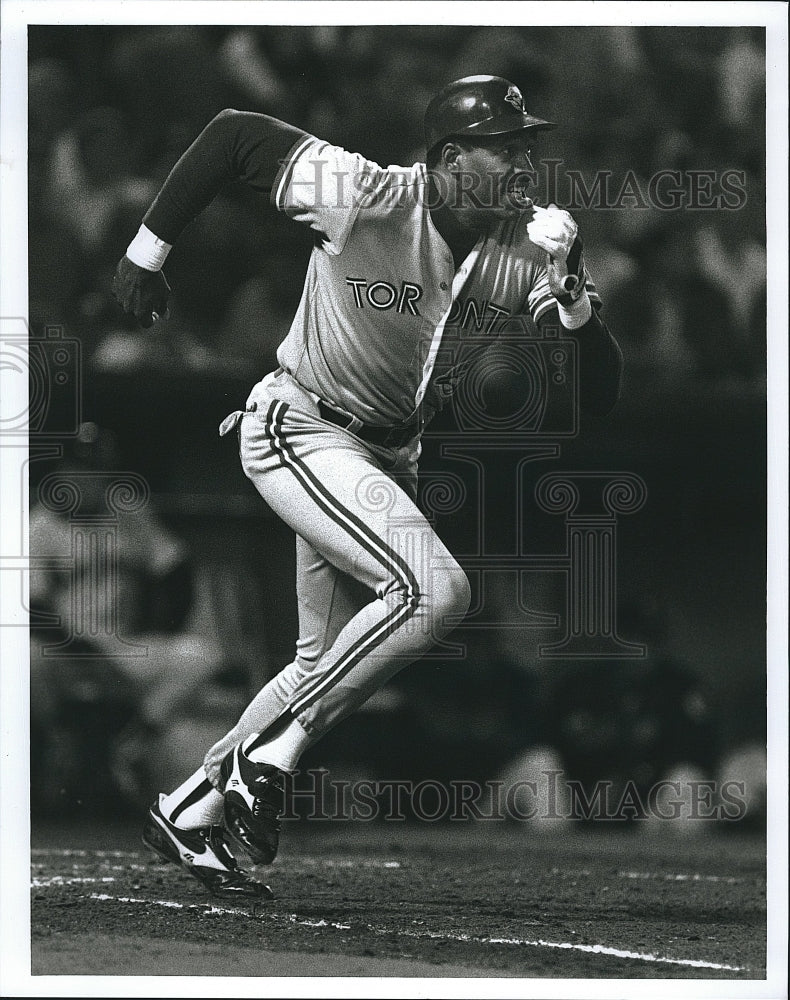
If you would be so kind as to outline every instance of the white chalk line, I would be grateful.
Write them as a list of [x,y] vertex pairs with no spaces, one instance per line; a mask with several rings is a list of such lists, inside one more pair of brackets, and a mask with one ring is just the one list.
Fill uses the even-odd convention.
[[[619,871],[617,876],[634,880],[658,880],[680,882],[700,882],[721,883],[731,885],[744,883],[749,880],[741,877],[714,875],[708,875],[696,873],[672,873],[650,872]],[[760,877],[755,877],[754,881],[760,881]]]
[[[656,880],[674,882],[693,882],[720,883],[730,885],[743,884],[747,882],[759,882],[765,880],[758,876],[751,879],[735,876],[703,874],[698,873],[642,872],[621,870],[617,872],[617,877],[633,880]],[[594,873],[587,869],[561,869],[554,866],[550,873],[564,880],[586,877],[601,878],[601,873]]]
[[315,856],[298,856],[293,858],[283,857],[279,859],[282,866],[287,866],[289,869],[303,867],[352,868],[385,869],[398,869],[402,867],[401,862],[393,860],[373,859],[365,859],[359,860],[353,859],[323,858]]
[[[164,908],[198,912],[202,915],[222,915],[241,916],[248,920],[251,915],[249,910],[230,907],[224,907],[209,903],[199,904],[186,904],[164,900],[154,900],[122,896],[113,896],[103,893],[91,893],[87,898],[102,902],[113,901],[123,903],[159,906]],[[326,927],[343,930],[350,930],[352,925],[321,919],[316,921],[299,918],[297,914],[290,914],[284,918],[278,914],[266,914],[271,919],[285,919],[288,923],[317,928]]]
[[34,877],[31,882],[31,888],[44,888],[54,886],[60,886],[78,884],[115,883],[116,877],[70,877],[55,875],[47,878]]
[[250,917],[249,911],[235,908],[221,907],[211,904],[186,904],[165,900],[155,900],[124,896],[114,896],[104,893],[91,893],[87,898],[96,901],[105,902],[110,901],[126,904],[149,905],[172,909],[199,912],[203,915],[226,915]]
[[[535,947],[580,951],[639,961],[727,971],[748,971],[747,967],[690,959],[677,959],[597,945],[586,945],[574,942],[553,942],[540,939],[496,938],[428,931],[393,930],[366,924],[366,929],[377,934],[395,934],[403,937],[441,939],[488,944]],[[288,866],[297,867],[400,869],[402,864],[398,861],[366,859],[362,860],[321,858],[313,856],[303,856],[292,859],[282,859]],[[740,884],[748,880],[740,877],[694,873],[678,873],[618,871],[618,877],[633,880],[659,880],[673,882],[717,882],[730,885]],[[103,894],[91,894],[90,898],[103,901],[114,900],[123,903],[149,905],[196,911],[206,915],[238,915],[249,917],[249,911],[204,904],[183,904],[161,900],[148,900],[131,897],[114,897]],[[33,849],[32,854],[39,857],[64,857],[109,859],[140,858],[141,852],[119,851],[90,851],[82,849],[45,849]],[[114,882],[114,878],[65,877],[56,875],[49,878],[34,878],[31,884],[36,888],[56,887],[66,885]],[[303,920],[294,915],[267,914],[270,919],[282,919],[305,926],[326,927],[343,930],[352,929],[349,925],[324,920],[314,921]],[[554,868],[551,873],[565,877],[592,876],[592,872],[587,869],[573,871]],[[130,864],[106,866],[109,870],[147,870],[145,865]],[[78,870],[82,865],[74,864],[73,869]]]
[[[545,948],[577,951],[643,962],[722,971],[744,972],[749,971],[748,967],[739,966],[696,959],[680,959],[626,950],[598,944],[588,945],[577,943],[508,937],[485,937],[427,930],[414,931],[393,929],[365,923],[363,928],[375,934],[419,939],[448,940],[466,943]],[[204,915],[226,915],[250,917],[250,912],[242,909],[222,907],[211,904],[185,904],[164,900],[154,900],[122,896],[113,896],[103,893],[91,893],[88,898],[96,901],[143,905],[198,912]],[[352,925],[321,919],[314,921],[299,918],[297,914],[257,913],[255,917],[310,927],[325,927],[341,930],[352,930]]]
[[[127,874],[136,872],[149,873],[170,870],[172,863],[163,861],[146,864],[139,864],[131,863],[123,865],[111,865],[105,862],[97,866],[101,872],[115,872]],[[52,878],[77,877],[80,871],[94,871],[97,867],[96,863],[73,863],[69,866],[72,874],[69,876],[53,875]],[[43,878],[47,866],[41,862],[33,863],[33,877]]]

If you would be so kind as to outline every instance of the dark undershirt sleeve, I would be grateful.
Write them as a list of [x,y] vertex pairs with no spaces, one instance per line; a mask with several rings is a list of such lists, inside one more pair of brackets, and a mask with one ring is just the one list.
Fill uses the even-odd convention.
[[539,330],[545,327],[561,328],[565,336],[573,337],[578,344],[579,368],[579,402],[583,412],[598,415],[604,415],[610,412],[616,404],[619,395],[623,366],[623,355],[617,342],[594,307],[592,315],[586,324],[572,331],[562,327],[557,309],[549,309],[538,321]]
[[308,134],[302,130],[266,115],[227,109],[213,119],[177,162],[143,220],[147,228],[167,243],[174,244],[183,230],[214,198],[225,184],[239,178],[257,191],[269,193],[288,153]]

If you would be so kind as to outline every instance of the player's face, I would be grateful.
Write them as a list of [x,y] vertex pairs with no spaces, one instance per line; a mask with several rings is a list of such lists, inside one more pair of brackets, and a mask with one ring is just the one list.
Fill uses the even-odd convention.
[[530,195],[539,181],[534,165],[536,135],[531,129],[488,140],[482,145],[471,146],[463,150],[458,161],[461,168],[460,184],[462,191],[464,209],[471,210],[483,220],[503,220],[532,209],[533,201]]

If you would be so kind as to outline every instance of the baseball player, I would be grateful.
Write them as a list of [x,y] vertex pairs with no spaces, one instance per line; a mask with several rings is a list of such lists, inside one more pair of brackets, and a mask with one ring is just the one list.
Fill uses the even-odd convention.
[[[425,112],[427,162],[387,169],[266,115],[226,110],[212,120],[174,167],[115,272],[115,297],[145,328],[166,315],[169,288],[161,267],[183,229],[229,181],[241,179],[258,191],[269,192],[273,207],[314,230],[314,242],[299,308],[278,353],[279,367],[253,387],[245,407],[223,420],[219,433],[238,432],[242,468],[266,502],[295,531],[299,630],[294,659],[259,691],[230,733],[209,750],[200,770],[150,808],[144,841],[222,896],[271,896],[271,891],[238,867],[229,847],[240,847],[255,863],[270,864],[277,852],[285,773],[295,771],[301,754],[407,664],[418,658],[462,619],[471,600],[468,579],[414,502],[422,428],[441,404],[435,369],[443,338],[464,336],[463,324],[451,331],[448,319],[471,300],[492,310],[491,337],[513,317],[529,316],[538,327],[560,324],[578,343],[582,409],[607,413],[617,398],[621,366],[621,351],[597,313],[600,303],[584,264],[577,224],[558,206],[538,207],[528,193],[535,176],[530,150],[538,132],[554,125],[527,112],[519,87],[497,76],[472,76],[452,83],[433,98]],[[360,582],[369,594],[360,602]]]

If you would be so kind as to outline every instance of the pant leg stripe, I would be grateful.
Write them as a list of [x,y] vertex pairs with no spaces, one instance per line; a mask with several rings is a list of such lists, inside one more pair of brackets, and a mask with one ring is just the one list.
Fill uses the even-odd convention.
[[[273,451],[281,460],[283,464],[290,469],[318,507],[334,521],[350,533],[361,546],[389,569],[393,568],[382,556],[381,552],[366,542],[365,538],[358,537],[335,509],[336,500],[329,493],[328,502],[324,500],[315,478],[307,475],[302,463],[296,457],[291,446],[287,444],[282,435],[282,417],[288,409],[288,405],[275,400],[267,413],[265,429],[272,445]],[[396,571],[395,576],[402,577]]]
[[333,520],[348,531],[361,545],[400,580],[406,590],[410,601],[419,598],[419,586],[411,568],[408,563],[351,511],[343,506],[295,453],[292,446],[282,435],[282,421],[289,404],[278,402],[268,411],[266,428],[275,449],[283,460],[299,477],[308,493]]
[[346,652],[327,675],[321,678],[309,689],[301,693],[289,707],[292,714],[296,714],[308,708],[325,693],[352,670],[360,661],[392,634],[413,615],[416,609],[407,604],[401,604],[387,614],[385,618],[357,640]]
[[327,675],[317,680],[312,687],[301,693],[289,707],[293,715],[307,708],[328,688],[344,676],[367,654],[414,614],[418,605],[419,589],[412,570],[405,561],[325,489],[309,468],[300,460],[282,434],[282,419],[288,408],[287,404],[277,402],[268,410],[266,428],[275,452],[291,470],[311,497],[324,512],[343,528],[372,555],[405,584],[408,597],[405,603],[390,611],[385,618],[357,640],[346,652]]

